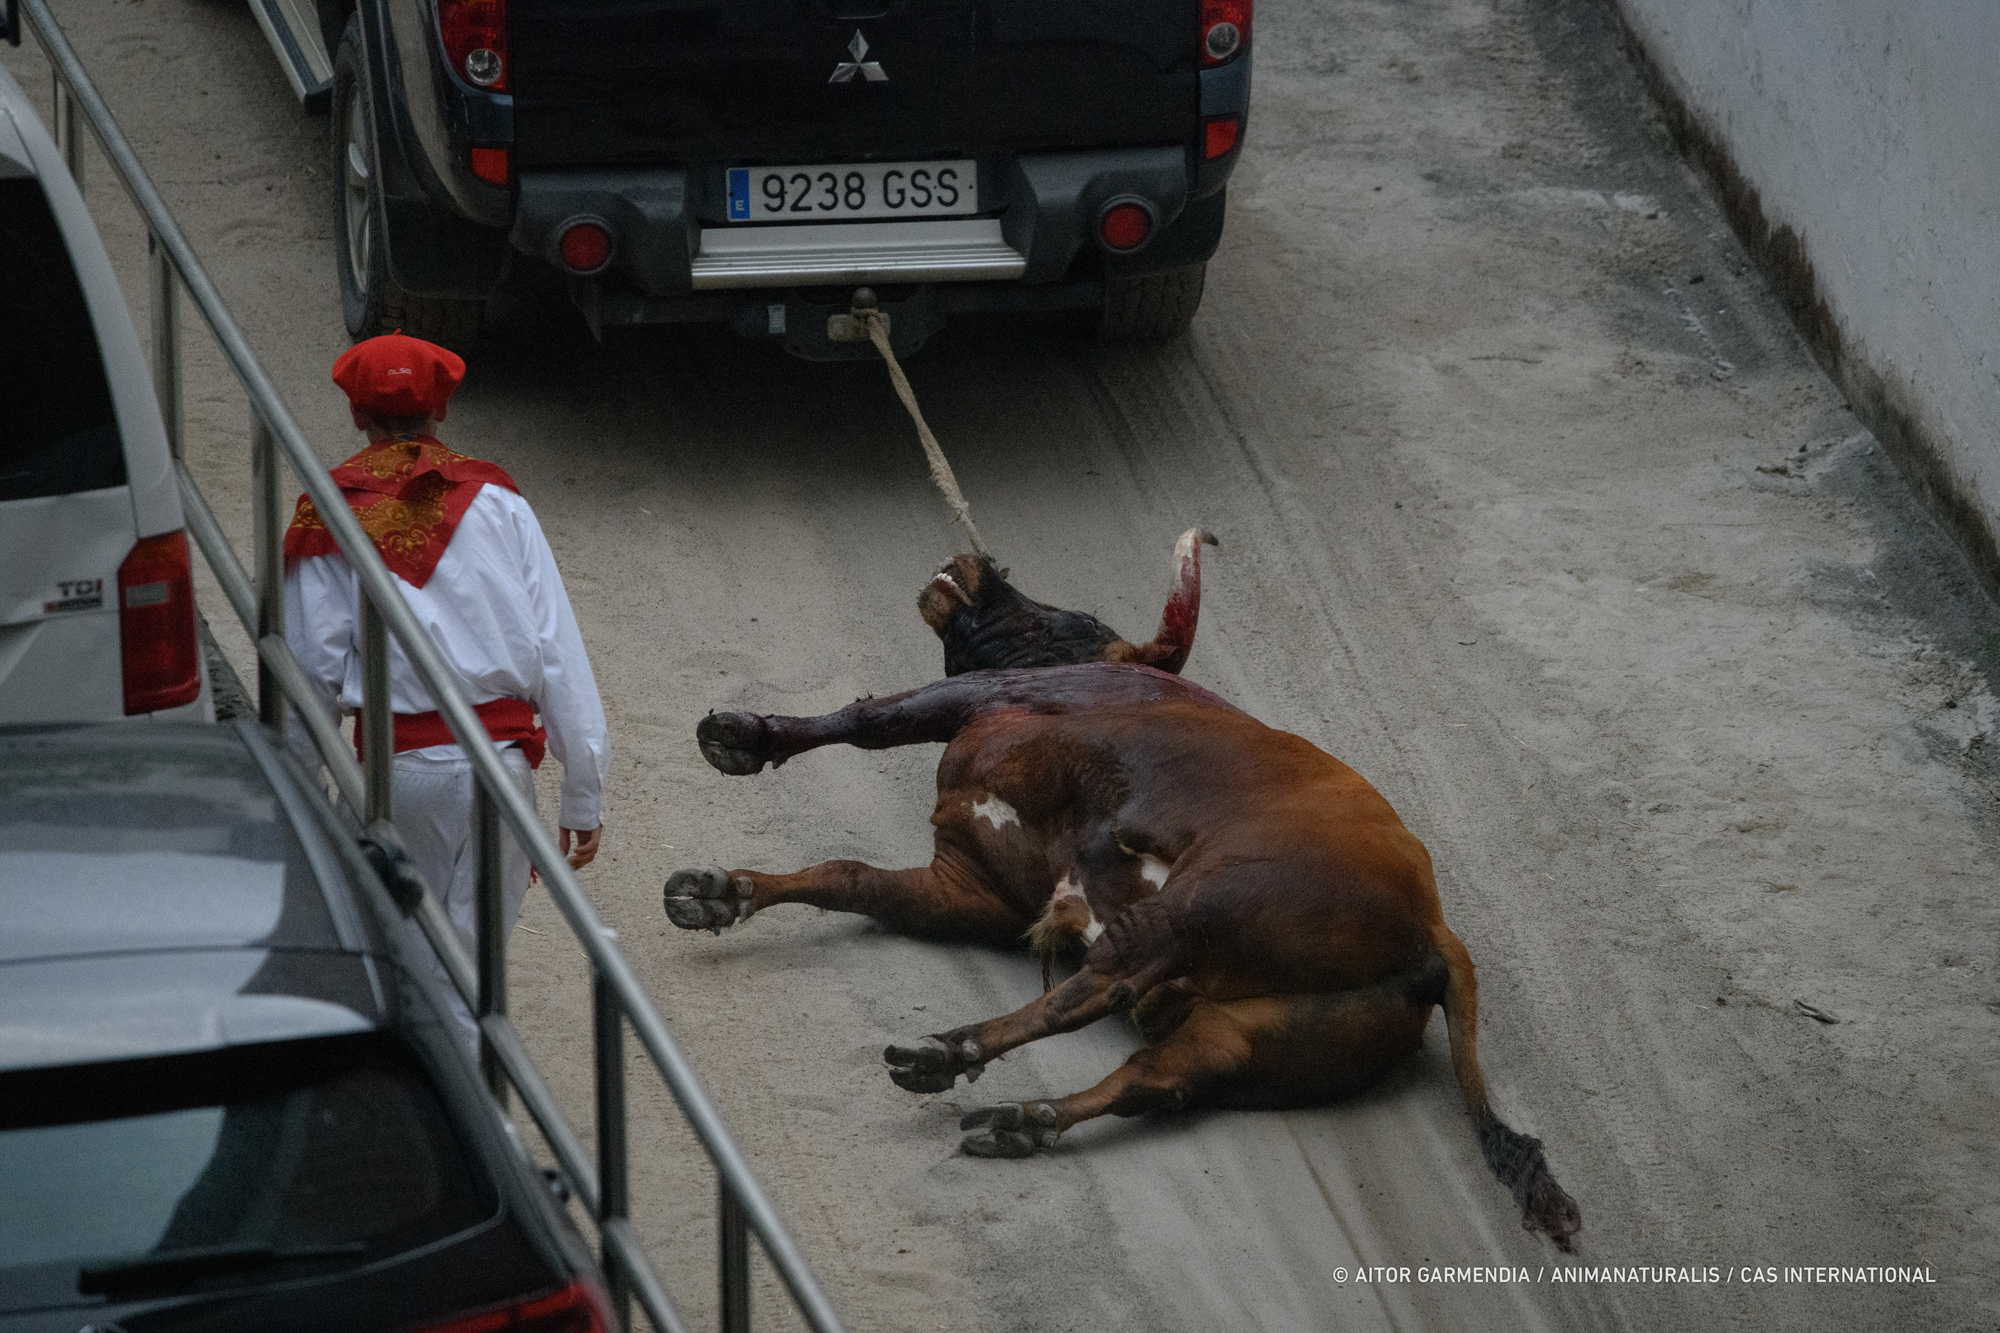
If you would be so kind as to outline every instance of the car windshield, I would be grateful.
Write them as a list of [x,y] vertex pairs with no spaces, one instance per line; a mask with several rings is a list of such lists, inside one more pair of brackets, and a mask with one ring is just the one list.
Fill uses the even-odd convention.
[[308,1276],[385,1257],[462,1231],[495,1214],[498,1198],[464,1153],[437,1097],[410,1056],[380,1036],[369,1034],[228,1049],[199,1055],[0,1074],[0,1295],[0,1311],[19,1311]]
[[29,178],[0,179],[0,502],[108,488],[127,482],[122,444],[95,333],[70,256],[39,181]]

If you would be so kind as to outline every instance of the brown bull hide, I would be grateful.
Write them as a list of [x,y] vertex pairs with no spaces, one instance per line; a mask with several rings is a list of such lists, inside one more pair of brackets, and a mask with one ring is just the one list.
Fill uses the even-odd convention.
[[1218,545],[1215,536],[1195,527],[1179,537],[1173,556],[1173,580],[1158,632],[1149,644],[1131,644],[1092,615],[1050,606],[1030,599],[1007,583],[1007,572],[984,555],[960,554],[944,564],[919,594],[920,615],[944,643],[946,676],[973,670],[1056,666],[1101,661],[1138,663],[1178,674],[1191,649],[1199,613],[1201,544]]
[[1021,671],[978,671],[813,718],[711,713],[696,732],[703,753],[721,772],[743,775],[828,743],[875,749],[932,741],[948,744],[938,769],[934,858],[929,866],[893,871],[837,860],[786,875],[716,869],[678,871],[665,886],[666,913],[680,927],[719,929],[786,902],[865,914],[910,934],[1007,944],[1032,931],[1045,948],[1073,939],[1086,946],[1080,971],[1017,1012],[887,1049],[892,1080],[915,1092],[942,1092],[1013,1048],[1123,1011],[1133,1014],[1146,1044],[1098,1086],[1060,1098],[984,1107],[965,1116],[963,1149],[979,1156],[1027,1156],[1092,1117],[1188,1106],[1277,1107],[1318,1104],[1361,1088],[1418,1047],[1433,1006],[1445,1007],[1453,1069],[1490,1166],[1515,1195],[1525,1220],[1569,1251],[1581,1214],[1550,1173],[1539,1141],[1504,1126],[1490,1110],[1477,1057],[1474,964],[1444,921],[1428,852],[1364,778],[1301,738],[1267,727],[1202,688],[1142,666],[1102,663]]

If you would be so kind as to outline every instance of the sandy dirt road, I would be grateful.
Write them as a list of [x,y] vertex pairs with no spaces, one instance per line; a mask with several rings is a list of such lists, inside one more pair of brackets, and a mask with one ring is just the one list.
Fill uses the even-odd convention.
[[[523,301],[480,349],[445,435],[513,470],[550,532],[591,647],[615,733],[609,840],[587,882],[856,1329],[1992,1328],[2000,1324],[2000,1014],[1992,691],[2000,618],[1793,337],[1700,189],[1664,149],[1599,7],[1578,0],[1306,0],[1260,10],[1256,104],[1225,240],[1193,336],[1168,350],[1099,349],[1038,325],[965,325],[936,340],[908,369],[992,546],[1026,591],[1144,634],[1157,617],[1172,536],[1196,520],[1220,534],[1190,676],[1343,758],[1377,784],[1435,856],[1449,919],[1481,965],[1484,1063],[1502,1116],[1539,1135],[1585,1215],[1584,1260],[1644,1272],[1567,1284],[1485,1168],[1448,1076],[1441,1036],[1378,1092],[1334,1109],[1094,1123],[1023,1164],[957,1156],[956,1108],[1092,1084],[1136,1043],[1115,1021],[1009,1056],[973,1090],[913,1098],[883,1077],[882,1045],[1017,1007],[1040,987],[1027,956],[929,947],[847,918],[785,908],[717,938],[672,931],[657,907],[663,875],[686,863],[788,869],[832,856],[921,864],[935,751],[821,751],[751,780],[721,778],[694,751],[692,725],[710,706],[808,714],[932,679],[942,659],[912,600],[954,541],[879,368],[805,365],[708,329],[624,337],[598,348],[558,309]],[[69,0],[61,15],[326,458],[354,447],[325,368],[344,343],[333,294],[323,122],[301,116],[239,0]],[[712,1323],[712,1189],[659,1092],[637,1091],[639,1221],[698,1323]],[[572,1106],[589,1105],[586,977],[551,908],[531,900],[512,962],[517,1012]],[[195,337],[189,423],[199,468],[246,539],[243,404]],[[143,239],[100,166],[89,187],[144,327]],[[1924,1266],[1935,1283],[1828,1285],[1786,1280],[1785,1266]],[[1431,1265],[1525,1268],[1527,1280],[1471,1285],[1418,1281]],[[0,57],[37,89],[46,75],[28,47]],[[759,1326],[788,1326],[766,1276]]]

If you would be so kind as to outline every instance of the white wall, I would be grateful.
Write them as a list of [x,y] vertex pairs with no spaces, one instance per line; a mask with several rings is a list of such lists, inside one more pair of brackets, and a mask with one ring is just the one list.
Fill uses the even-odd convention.
[[2000,531],[2000,0],[1617,0],[1633,33],[1694,118],[1720,141],[1760,198],[1771,227],[1789,226],[1800,235],[1844,340],[1846,357],[1872,368],[1908,412],[1961,497],[1983,511],[1990,532]]

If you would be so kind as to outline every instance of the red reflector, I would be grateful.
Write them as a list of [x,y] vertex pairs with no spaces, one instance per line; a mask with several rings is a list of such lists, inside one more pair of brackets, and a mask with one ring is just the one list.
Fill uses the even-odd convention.
[[473,172],[479,179],[495,185],[506,185],[509,180],[510,169],[509,150],[503,147],[472,147],[471,152],[471,164]]
[[414,1330],[408,1333],[607,1333],[612,1324],[595,1290],[581,1278],[554,1292],[472,1312]]
[[[495,91],[506,91],[509,83],[507,65],[507,16],[505,0],[438,0],[437,11],[441,39],[451,67],[470,82]],[[484,52],[473,59],[475,52]]]
[[1137,248],[1147,240],[1152,228],[1152,217],[1144,207],[1136,203],[1127,202],[1115,205],[1104,213],[1100,221],[1100,234],[1106,246],[1115,251],[1129,251]]
[[200,696],[200,665],[189,552],[184,532],[177,531],[139,540],[118,571],[121,660],[125,714],[133,715],[186,705]]
[[1247,46],[1250,36],[1253,0],[1201,0],[1199,31],[1200,61],[1205,68],[1225,63],[1234,58]]
[[593,273],[601,269],[610,261],[613,243],[611,235],[604,226],[595,222],[585,221],[572,224],[562,233],[559,243],[559,250],[563,263],[573,271],[582,274]]
[[1239,131],[1239,121],[1235,116],[1212,119],[1204,123],[1204,160],[1213,160],[1226,154],[1236,147]]

